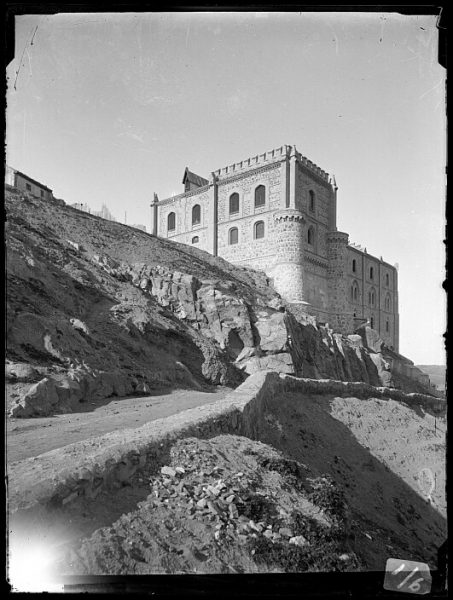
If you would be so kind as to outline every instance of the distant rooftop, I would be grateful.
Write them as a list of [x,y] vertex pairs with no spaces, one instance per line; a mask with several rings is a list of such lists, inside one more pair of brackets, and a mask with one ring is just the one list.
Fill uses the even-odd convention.
[[182,182],[185,186],[188,182],[196,186],[197,187],[201,187],[205,186],[209,184],[209,180],[206,179],[192,172],[186,167],[183,178]]
[[13,169],[14,172],[30,182],[50,192],[52,192],[52,190],[40,182],[37,181],[25,174],[15,169]]

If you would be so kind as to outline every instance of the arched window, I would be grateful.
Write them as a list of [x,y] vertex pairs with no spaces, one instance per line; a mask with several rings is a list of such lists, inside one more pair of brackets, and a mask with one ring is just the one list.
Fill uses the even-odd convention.
[[265,204],[265,188],[263,185],[259,185],[255,190],[255,208],[264,206]]
[[168,231],[174,231],[176,227],[176,216],[174,212],[168,213],[167,224]]
[[254,239],[259,239],[264,238],[265,229],[263,221],[259,221],[254,224]]
[[358,285],[356,281],[354,281],[351,287],[351,299],[353,302],[357,302],[358,301],[359,293],[358,295],[359,290]]
[[352,270],[355,274],[356,270],[356,259],[353,259],[352,262]]
[[229,239],[229,245],[234,245],[238,243],[238,230],[237,228],[233,228],[229,230],[228,241]]
[[193,206],[192,211],[192,225],[196,225],[201,223],[201,209],[200,205],[197,204]]
[[370,321],[370,325],[373,330],[374,327],[374,318],[375,317],[371,316]]
[[386,327],[385,327],[387,334],[389,331],[389,322],[387,318],[386,323]]
[[390,274],[386,273],[385,278],[385,285],[388,286],[389,286],[389,275]]
[[238,193],[234,193],[230,196],[229,201],[229,212],[230,214],[234,214],[239,212],[239,195]]
[[375,290],[372,288],[368,293],[368,301],[369,305],[374,307],[376,299]]
[[309,208],[310,212],[315,212],[315,195],[314,191],[310,190],[309,191]]
[[369,270],[369,276],[370,280],[373,280],[374,274],[374,268],[371,266]]
[[391,299],[389,294],[387,294],[385,298],[385,310],[390,311],[390,309]]
[[199,238],[198,236],[194,236],[192,239],[192,244],[196,244],[199,243]]
[[314,242],[315,234],[314,227],[310,226],[307,231],[307,241],[309,245],[314,246]]

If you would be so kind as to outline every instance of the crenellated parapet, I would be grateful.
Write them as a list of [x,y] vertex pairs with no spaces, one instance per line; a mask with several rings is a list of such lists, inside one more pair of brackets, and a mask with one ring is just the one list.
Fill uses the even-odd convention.
[[274,218],[275,222],[280,224],[284,222],[297,222],[301,224],[301,225],[305,225],[306,221],[304,216],[299,210],[293,209],[288,208],[286,209],[280,210],[274,214]]
[[220,181],[238,175],[240,175],[253,169],[262,168],[276,163],[280,163],[294,156],[299,163],[314,175],[321,179],[326,183],[330,183],[329,178],[329,174],[315,164],[296,150],[296,148],[290,145],[284,145],[277,148],[232,164],[225,167],[221,168],[214,172]]

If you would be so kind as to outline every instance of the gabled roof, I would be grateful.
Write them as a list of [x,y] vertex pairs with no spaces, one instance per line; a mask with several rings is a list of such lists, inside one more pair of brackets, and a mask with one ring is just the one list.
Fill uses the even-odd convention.
[[202,187],[209,184],[209,181],[206,179],[189,171],[188,167],[186,167],[184,174],[182,183],[185,185],[187,180],[188,181],[194,184],[199,187]]
[[52,192],[52,190],[43,184],[23,173],[14,169],[12,170],[18,175],[30,182],[38,186],[43,189],[48,190],[46,191]]

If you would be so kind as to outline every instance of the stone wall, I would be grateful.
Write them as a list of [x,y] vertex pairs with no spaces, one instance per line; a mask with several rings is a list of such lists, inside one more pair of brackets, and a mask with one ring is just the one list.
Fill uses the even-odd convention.
[[[192,240],[194,236],[198,236],[199,241],[196,245],[201,249],[209,251],[208,242],[208,230],[212,229],[212,225],[209,221],[209,213],[208,209],[211,199],[209,190],[205,187],[198,190],[179,195],[166,201],[158,206],[158,235],[186,244],[192,245]],[[192,226],[192,208],[198,204],[201,208],[201,223]],[[176,227],[174,231],[168,231],[168,215],[173,211],[176,216]]]
[[[395,267],[364,252],[348,245],[347,252],[346,274],[347,280],[347,295],[348,309],[357,317],[361,317],[373,322],[373,328],[378,331],[381,337],[387,346],[397,349],[398,343],[398,328],[397,324],[398,314],[397,283]],[[357,287],[357,299],[353,299],[352,290],[353,286]],[[374,292],[374,306],[370,301],[370,292]],[[373,279],[370,278],[370,267],[373,267]]]
[[[95,498],[101,489],[113,489],[121,487],[137,472],[145,469],[149,472],[154,472],[168,460],[169,450],[176,440],[187,437],[209,438],[220,434],[231,433],[259,440],[267,404],[273,398],[289,392],[299,392],[302,401],[304,394],[332,394],[345,397],[393,399],[412,405],[421,406],[427,411],[437,415],[445,415],[446,401],[419,394],[409,394],[385,388],[376,388],[364,383],[355,383],[302,379],[267,371],[255,374],[224,399],[212,404],[200,406],[166,418],[150,422],[137,429],[127,429],[110,433],[95,439],[86,440],[8,465],[9,508],[11,512],[49,506],[62,506],[81,497]],[[73,456],[77,456],[77,465],[73,464]]]
[[[265,265],[269,265],[275,261],[275,227],[272,213],[279,207],[280,202],[282,169],[280,164],[275,163],[270,166],[251,173],[247,176],[238,177],[219,182],[218,193],[218,255],[231,262],[260,269]],[[265,187],[265,205],[261,207],[255,207],[254,197],[255,189],[260,185]],[[239,213],[229,214],[229,199],[234,192],[239,194]],[[265,226],[264,239],[254,239],[254,226],[257,221],[263,221]],[[229,241],[229,233],[232,228],[238,228],[238,243],[231,245]]]

